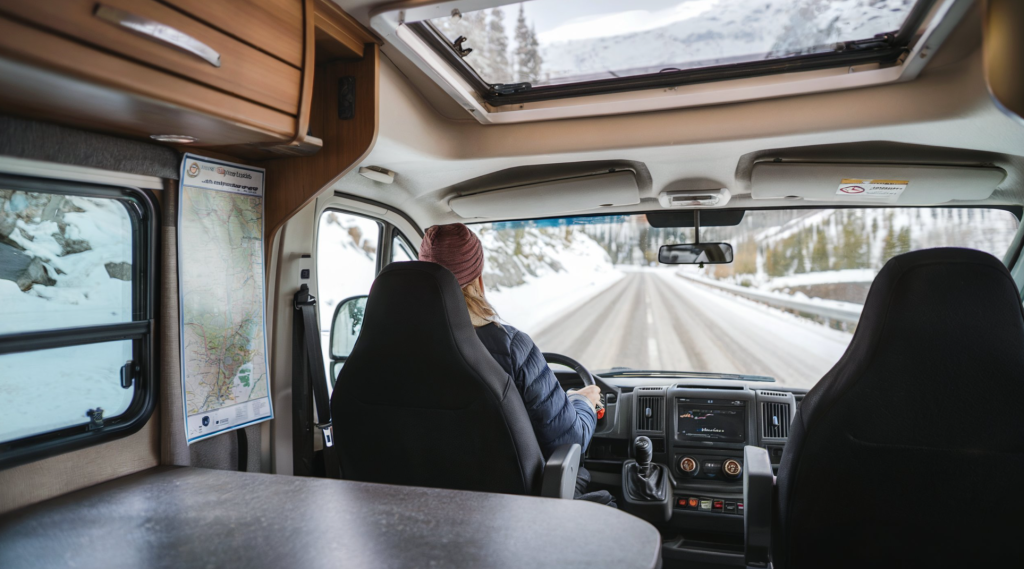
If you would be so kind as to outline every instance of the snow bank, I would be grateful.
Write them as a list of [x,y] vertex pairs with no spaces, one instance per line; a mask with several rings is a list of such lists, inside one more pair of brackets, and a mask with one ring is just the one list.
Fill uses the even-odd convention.
[[132,358],[132,341],[121,341],[5,355],[1,358],[3,369],[0,378],[0,443],[38,433],[51,431],[88,422],[87,410],[102,406],[106,419],[125,413],[132,400],[134,389],[124,389],[120,386],[119,371],[124,362]]
[[857,283],[872,282],[877,273],[871,269],[850,269],[846,270],[824,271],[819,272],[796,274],[772,279],[769,284],[771,289],[781,289],[793,287],[835,283]]

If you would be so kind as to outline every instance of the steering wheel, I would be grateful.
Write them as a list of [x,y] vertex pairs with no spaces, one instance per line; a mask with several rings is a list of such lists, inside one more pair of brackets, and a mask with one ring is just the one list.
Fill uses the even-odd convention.
[[[561,365],[573,369],[582,381],[585,387],[596,385],[594,377],[582,364],[573,359],[561,354],[553,353],[542,353],[543,357],[548,363]],[[602,393],[599,398],[595,411],[597,419],[600,420],[604,418],[605,414],[604,396]]]
[[595,381],[593,375],[581,364],[575,360],[564,355],[555,353],[542,353],[543,356],[547,363],[561,365],[573,369],[580,378],[585,386],[591,386],[595,385]]

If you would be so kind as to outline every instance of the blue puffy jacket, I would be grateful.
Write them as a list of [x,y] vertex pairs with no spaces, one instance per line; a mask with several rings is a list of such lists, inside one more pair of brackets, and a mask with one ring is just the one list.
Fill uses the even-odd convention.
[[595,428],[597,417],[584,396],[576,394],[567,396],[545,361],[540,351],[529,336],[508,325],[489,324],[475,329],[479,338],[498,363],[512,378],[522,397],[543,455],[547,460],[558,446],[565,444],[579,443],[585,453]]

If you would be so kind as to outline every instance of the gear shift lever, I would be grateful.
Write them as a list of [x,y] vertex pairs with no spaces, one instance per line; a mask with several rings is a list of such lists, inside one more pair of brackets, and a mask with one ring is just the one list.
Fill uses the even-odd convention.
[[638,436],[634,441],[634,454],[641,476],[646,478],[650,475],[651,463],[653,456],[653,449],[651,440],[645,436]]
[[653,443],[647,436],[637,436],[633,442],[633,454],[636,460],[629,460],[623,463],[623,483],[624,509],[655,523],[667,521],[671,517],[672,505],[672,490],[667,467],[653,462]]

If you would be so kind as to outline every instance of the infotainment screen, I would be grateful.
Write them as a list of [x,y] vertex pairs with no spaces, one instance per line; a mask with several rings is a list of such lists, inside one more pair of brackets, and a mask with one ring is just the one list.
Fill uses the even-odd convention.
[[680,438],[696,440],[732,443],[741,443],[745,441],[746,422],[745,415],[745,402],[730,400],[677,398],[678,419],[677,430]]

